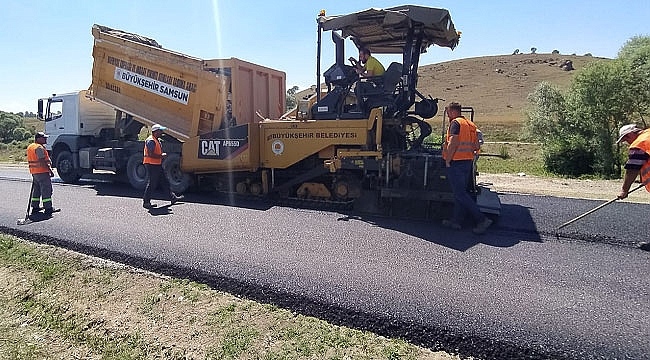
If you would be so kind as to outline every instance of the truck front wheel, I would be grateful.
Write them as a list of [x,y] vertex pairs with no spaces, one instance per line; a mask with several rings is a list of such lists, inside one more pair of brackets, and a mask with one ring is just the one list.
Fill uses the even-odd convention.
[[58,176],[66,183],[75,183],[79,180],[81,176],[78,171],[74,168],[74,164],[72,154],[68,151],[63,151],[56,157],[56,167]]
[[171,190],[175,193],[182,193],[188,190],[193,183],[191,175],[186,173],[181,170],[180,163],[180,154],[172,153],[167,156],[163,161],[162,165],[164,173],[168,180],[170,185]]
[[142,190],[146,187],[147,177],[146,169],[143,163],[143,155],[139,154],[134,154],[129,157],[127,164],[127,177],[132,187],[137,190]]

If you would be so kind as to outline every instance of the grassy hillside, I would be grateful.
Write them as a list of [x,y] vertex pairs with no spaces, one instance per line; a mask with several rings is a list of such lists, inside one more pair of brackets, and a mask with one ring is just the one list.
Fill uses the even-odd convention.
[[[418,89],[423,95],[443,99],[440,105],[452,101],[457,101],[466,106],[472,106],[476,112],[475,120],[490,141],[516,140],[525,117],[524,110],[527,106],[527,97],[541,81],[546,81],[566,89],[577,72],[592,61],[608,61],[608,59],[586,56],[554,54],[520,54],[477,57],[420,66],[419,71]],[[563,60],[570,60],[576,70],[564,71],[559,66]],[[309,89],[298,92],[297,96],[301,97],[313,92]]]
[[[445,103],[451,101],[457,101],[466,106],[473,106],[476,112],[475,121],[492,140],[515,140],[525,117],[524,110],[528,106],[527,97],[541,81],[546,81],[566,89],[577,72],[592,61],[607,61],[607,59],[585,56],[553,54],[524,54],[522,55],[506,55],[470,58],[422,66],[420,66],[418,88],[422,94],[445,99]],[[576,71],[563,71],[559,66],[564,59],[571,60]]]

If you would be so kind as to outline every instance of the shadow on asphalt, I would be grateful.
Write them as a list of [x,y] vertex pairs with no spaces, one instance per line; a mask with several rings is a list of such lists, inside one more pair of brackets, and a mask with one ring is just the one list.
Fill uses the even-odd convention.
[[169,204],[168,205],[156,207],[151,207],[153,208],[148,209],[149,214],[153,216],[171,215],[173,212],[171,206],[173,205]]
[[[460,251],[465,251],[479,244],[483,244],[495,247],[511,247],[523,241],[530,242],[543,242],[527,207],[513,204],[503,204],[500,217],[492,217],[494,223],[484,235],[474,235],[471,230],[474,225],[470,222],[463,224],[463,229],[458,231],[445,228],[441,225],[440,220],[426,220],[401,217],[393,217],[364,214],[350,210],[329,209],[342,215],[337,221],[361,221],[372,225],[410,235],[423,240]],[[264,211],[276,206],[303,208],[294,206],[276,203],[270,200],[203,191],[186,193],[181,203],[191,203],[229,206]],[[98,196],[112,196],[138,198],[142,199],[142,191],[136,190],[125,184],[105,182],[89,184],[94,188]],[[169,215],[173,214],[170,204],[150,209],[149,213],[154,216]],[[153,200],[167,202],[166,198],[161,192],[153,194]],[[447,213],[441,216],[446,217]]]
[[443,227],[440,220],[417,220],[383,217],[355,214],[345,214],[337,221],[362,221],[386,229],[392,230],[459,251],[465,251],[479,244],[483,244],[495,247],[510,247],[524,241],[529,242],[542,242],[542,239],[530,214],[530,210],[526,207],[515,205],[504,205],[500,217],[491,217],[494,221],[493,225],[482,235],[472,234],[473,223],[469,222],[464,223],[462,230],[454,230]]
[[[178,202],[176,205],[184,203],[192,203],[214,205],[234,206],[256,210],[267,210],[276,205],[266,200],[257,199],[235,196],[230,196],[214,192],[203,191],[201,192],[193,192],[185,193],[183,200]],[[125,197],[142,199],[143,191],[134,189],[128,185],[119,183],[115,184],[106,182],[108,183],[83,184],[88,185],[95,190],[98,196],[108,196]],[[149,211],[153,215],[164,215],[167,208],[171,214],[171,206],[167,205],[154,208]],[[152,193],[152,200],[168,202],[167,196],[159,191]]]

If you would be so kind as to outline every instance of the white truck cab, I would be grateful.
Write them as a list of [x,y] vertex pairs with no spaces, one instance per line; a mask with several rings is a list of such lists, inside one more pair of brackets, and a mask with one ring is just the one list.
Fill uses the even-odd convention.
[[115,128],[115,118],[116,114],[114,109],[97,101],[91,99],[87,94],[87,90],[63,94],[53,94],[51,97],[38,100],[38,112],[39,118],[45,122],[45,133],[50,136],[48,140],[47,149],[51,151],[59,136],[64,135],[99,137],[102,129]]
[[91,174],[95,170],[103,170],[128,175],[129,182],[136,188],[143,188],[146,182],[146,173],[142,163],[142,142],[137,140],[142,125],[129,116],[92,98],[87,90],[55,95],[46,98],[38,99],[38,118],[45,122],[44,130],[50,136],[46,147],[59,176],[64,182],[73,183],[86,174]]

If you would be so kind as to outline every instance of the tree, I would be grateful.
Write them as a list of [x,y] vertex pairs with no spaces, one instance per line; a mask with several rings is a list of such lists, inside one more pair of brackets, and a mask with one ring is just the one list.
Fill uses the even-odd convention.
[[618,129],[623,124],[631,122],[630,109],[633,97],[629,90],[630,78],[628,70],[620,60],[610,62],[593,62],[576,75],[570,89],[567,101],[569,114],[580,122],[581,127],[579,133],[592,144],[594,158],[594,172],[606,178],[620,177],[620,161],[619,152],[614,143]]
[[531,47],[531,54],[536,54],[537,48],[535,47]]
[[527,119],[524,124],[524,138],[536,141],[544,142],[550,139],[564,135],[562,130],[566,129],[566,109],[564,95],[557,87],[547,82],[541,82],[532,93],[528,95],[528,100],[531,106],[526,112]]
[[293,109],[297,106],[297,102],[295,96],[299,89],[299,87],[297,86],[293,86],[293,87],[287,90],[286,103],[286,109]]
[[626,58],[630,57],[633,53],[641,49],[650,47],[650,37],[646,36],[635,36],[630,39],[623,45],[619,51],[618,56],[619,59]]
[[542,84],[528,97],[531,104],[524,127],[528,136],[544,143],[545,163],[548,170],[566,175],[577,176],[587,173],[596,174],[606,178],[621,177],[621,147],[614,143],[618,130],[622,124],[643,122],[650,109],[650,37],[637,37],[629,40],[619,53],[619,58],[612,61],[594,61],[576,75],[567,92],[563,93],[548,84]]
[[524,125],[524,134],[526,138],[544,143],[543,154],[545,167],[549,172],[577,177],[592,172],[594,159],[592,150],[588,142],[582,134],[580,125],[568,113],[566,96],[558,88],[547,82],[543,82],[527,97],[532,106],[526,111],[527,119]]
[[635,37],[624,46],[619,53],[619,61],[622,61],[629,72],[629,90],[632,96],[632,109],[634,113],[643,123],[646,127],[645,118],[650,112],[650,37]]
[[[23,122],[22,117],[15,114],[0,111],[0,142],[8,143],[15,140],[14,135],[14,129],[21,127],[23,127]],[[22,138],[17,140],[23,140]]]

